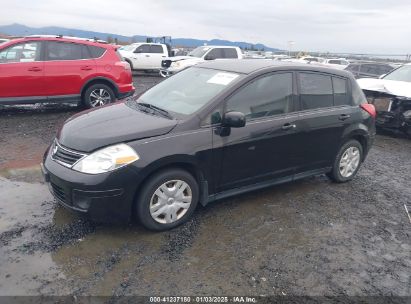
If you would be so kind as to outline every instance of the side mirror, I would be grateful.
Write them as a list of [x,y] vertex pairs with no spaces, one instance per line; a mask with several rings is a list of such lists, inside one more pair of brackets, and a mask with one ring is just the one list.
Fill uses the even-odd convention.
[[229,112],[225,113],[225,114],[222,121],[222,126],[226,127],[239,128],[244,127],[246,123],[246,118],[244,114],[240,112],[236,112],[232,111],[234,112]]

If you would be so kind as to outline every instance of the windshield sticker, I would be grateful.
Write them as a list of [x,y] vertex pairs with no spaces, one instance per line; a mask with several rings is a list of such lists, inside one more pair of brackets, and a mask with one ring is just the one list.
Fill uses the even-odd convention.
[[222,72],[218,73],[208,80],[207,83],[222,85],[226,86],[239,76],[240,75],[229,73],[225,73]]

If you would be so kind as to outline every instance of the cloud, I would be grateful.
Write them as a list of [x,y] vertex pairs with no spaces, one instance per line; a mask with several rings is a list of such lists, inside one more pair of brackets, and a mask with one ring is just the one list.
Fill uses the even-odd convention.
[[408,14],[411,8],[411,2],[407,0],[398,0],[394,2],[382,0],[315,0],[293,0],[285,2],[261,0],[246,1],[234,0],[211,1],[197,0],[124,0],[120,1],[108,0],[76,0],[66,1],[44,0],[16,0],[2,3],[1,23],[5,24],[17,22],[31,26],[48,26],[52,25],[127,35],[139,34],[156,36],[169,35],[177,37],[203,38],[207,39],[216,38],[256,43],[261,42],[273,47],[287,48],[287,41],[292,40],[296,42],[294,48],[299,50],[381,53],[409,53],[411,49],[411,42],[408,38],[411,33]]

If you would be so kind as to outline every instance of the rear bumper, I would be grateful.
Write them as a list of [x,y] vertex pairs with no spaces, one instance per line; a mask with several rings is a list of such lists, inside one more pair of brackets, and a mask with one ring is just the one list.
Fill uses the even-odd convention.
[[118,99],[123,99],[134,95],[135,91],[134,87],[131,88],[133,89],[127,92],[119,92],[118,95]]

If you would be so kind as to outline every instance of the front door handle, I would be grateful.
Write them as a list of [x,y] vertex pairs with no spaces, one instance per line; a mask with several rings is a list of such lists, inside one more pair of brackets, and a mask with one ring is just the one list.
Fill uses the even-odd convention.
[[150,57],[150,55],[145,55],[145,57]]
[[82,66],[81,69],[82,70],[88,71],[94,69],[90,66]]
[[31,67],[27,69],[29,70],[27,71],[38,72],[43,70],[39,67]]
[[348,114],[342,114],[338,117],[340,118],[338,119],[343,121],[350,118],[350,115]]
[[282,126],[282,130],[288,130],[296,128],[296,125],[295,124],[287,123]]

